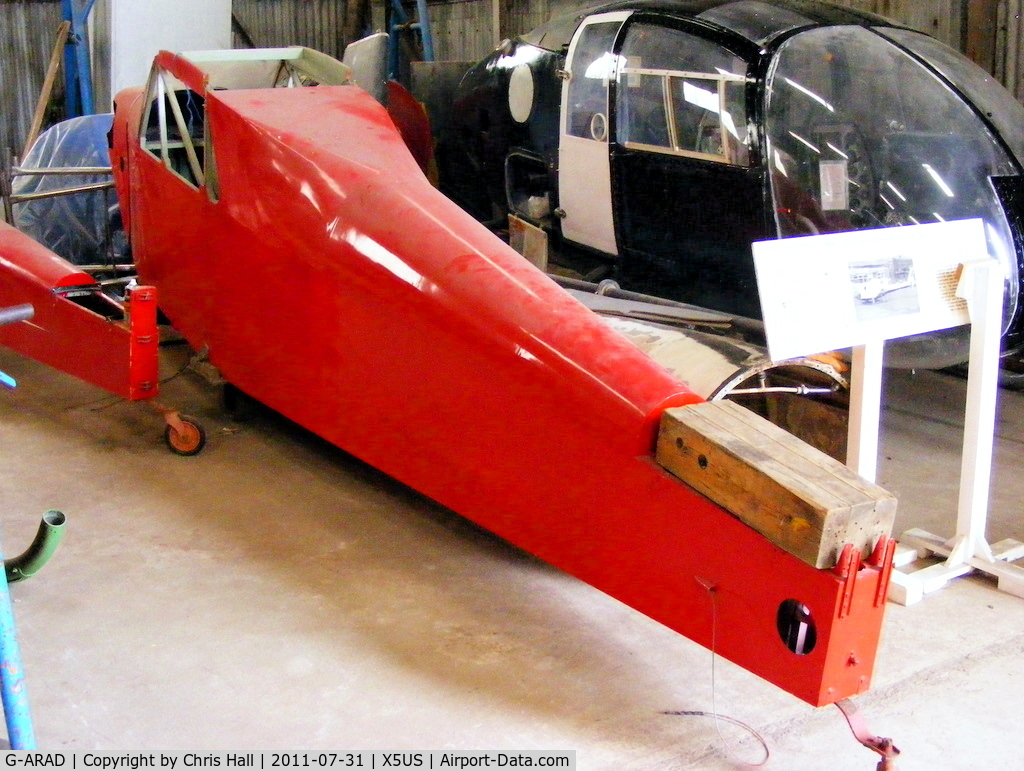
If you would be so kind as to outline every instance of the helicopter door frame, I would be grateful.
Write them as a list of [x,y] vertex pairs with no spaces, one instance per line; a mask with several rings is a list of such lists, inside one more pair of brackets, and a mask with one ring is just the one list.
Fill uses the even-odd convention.
[[[568,75],[562,86],[560,131],[558,155],[558,186],[562,236],[568,240],[614,255],[618,254],[611,189],[609,84],[616,77],[617,59],[613,52],[613,44],[624,22],[632,15],[633,11],[617,11],[593,15],[586,19],[575,32],[567,53],[565,68]],[[577,50],[582,42],[593,44],[605,40],[604,52],[595,59],[593,55],[597,49],[583,48],[584,61],[578,61]],[[597,32],[596,25],[607,25],[609,29]]]

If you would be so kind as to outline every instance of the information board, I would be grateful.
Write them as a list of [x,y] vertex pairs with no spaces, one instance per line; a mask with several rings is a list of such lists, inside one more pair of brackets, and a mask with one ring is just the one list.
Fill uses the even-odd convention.
[[966,302],[956,295],[959,265],[989,259],[983,220],[973,219],[754,242],[753,253],[770,357],[777,361],[937,330],[970,323]]

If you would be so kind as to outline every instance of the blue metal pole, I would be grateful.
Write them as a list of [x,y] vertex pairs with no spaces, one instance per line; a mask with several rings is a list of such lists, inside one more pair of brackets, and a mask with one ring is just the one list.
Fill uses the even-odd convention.
[[36,750],[35,737],[29,709],[27,695],[19,649],[16,637],[14,619],[7,579],[0,580],[0,693],[11,750]]
[[65,45],[64,54],[65,100],[65,110],[67,118],[77,117],[81,114],[79,97],[77,55],[77,44],[75,36],[75,14],[72,0],[62,0],[62,7],[63,19],[71,23],[71,29],[68,40]]
[[62,0],[63,18],[71,22],[71,30],[68,42],[65,47],[65,61],[66,109],[67,118],[94,113],[87,21],[96,0]]
[[[8,734],[10,748],[14,750],[36,750],[35,738],[30,715],[19,649],[16,638],[14,617],[6,574],[0,581],[0,693]],[[26,321],[34,316],[34,308],[30,303],[0,309],[0,325]],[[4,561],[0,547],[0,565]],[[14,385],[12,378],[10,388]]]
[[434,54],[431,27],[429,20],[428,8],[426,0],[417,0],[417,7],[419,19],[419,26],[424,54],[424,60],[428,62],[434,61]]
[[78,78],[81,95],[83,116],[95,113],[92,92],[91,56],[89,48],[88,17],[96,0],[85,0],[84,4],[79,9],[77,24],[79,31],[78,38],[80,47],[78,53]]
[[389,46],[389,77],[397,81],[400,76],[400,37],[402,33],[401,27],[408,23],[408,18],[402,6],[401,0],[392,0],[391,6],[392,10],[391,14]]

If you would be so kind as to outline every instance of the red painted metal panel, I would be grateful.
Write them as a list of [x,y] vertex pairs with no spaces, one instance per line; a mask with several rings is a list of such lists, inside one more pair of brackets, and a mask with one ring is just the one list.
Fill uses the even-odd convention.
[[[700,400],[428,184],[383,109],[355,87],[209,92],[205,106],[216,146],[220,193],[217,202],[172,174],[134,142],[127,151],[130,184],[119,191],[131,196],[132,238],[141,278],[161,291],[161,307],[195,347],[204,347],[228,380],[316,433],[480,524],[704,645],[711,645],[714,618],[717,652],[813,704],[826,704],[864,690],[871,674],[884,607],[874,602],[885,567],[867,564],[843,577],[813,568],[782,550],[662,470],[651,458],[655,425],[665,407]],[[816,626],[816,645],[803,656],[788,650],[777,629],[777,610],[789,599],[808,607]],[[129,136],[141,106],[117,118]]]
[[94,279],[88,274],[81,271],[31,238],[25,235],[7,223],[0,220],[0,264],[3,268],[5,276],[10,275],[15,280],[48,289],[77,285],[91,285]]
[[[6,223],[0,222],[0,307],[30,302],[36,311],[31,320],[0,327],[0,343],[10,348],[128,399],[148,398],[158,393],[155,377],[150,388],[132,387],[129,373],[131,364],[130,333],[127,325],[112,320],[76,303],[53,289],[60,287],[90,286],[94,279]],[[148,354],[136,353],[137,365],[152,370],[156,363],[157,350],[154,344]]]
[[126,307],[129,323],[129,369],[128,378],[129,398],[134,400],[154,397],[158,394],[159,378],[159,332],[157,324],[157,290],[153,287],[139,286],[132,289]]

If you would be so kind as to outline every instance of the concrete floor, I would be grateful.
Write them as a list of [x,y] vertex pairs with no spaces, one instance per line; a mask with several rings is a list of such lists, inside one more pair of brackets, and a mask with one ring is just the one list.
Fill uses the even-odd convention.
[[[235,424],[218,411],[216,389],[189,372],[164,386],[164,401],[185,407],[205,422],[210,443],[197,458],[174,457],[162,446],[160,419],[144,407],[113,400],[91,387],[0,349],[0,369],[19,379],[17,391],[0,393],[2,539],[9,557],[26,547],[44,510],[56,507],[68,515],[66,541],[39,576],[11,587],[39,747],[63,751],[428,750],[576,750],[579,769],[731,769],[740,767],[707,718],[667,716],[665,710],[712,710],[710,652],[514,548],[273,415]],[[1020,717],[1024,699],[1024,600],[1001,593],[985,578],[965,577],[909,608],[890,605],[873,689],[856,700],[873,731],[896,740],[903,769],[1012,769],[1022,767]],[[879,481],[901,498],[896,533],[913,526],[953,534],[964,382],[948,375],[904,372],[888,376]],[[714,701],[721,713],[746,722],[767,737],[773,769],[874,769],[877,757],[855,742],[836,708],[815,709],[719,659]],[[1001,393],[990,540],[1024,536],[1024,394]],[[723,723],[722,731],[741,760],[758,761],[761,748],[743,732]],[[184,351],[165,350],[166,372],[175,372]]]

